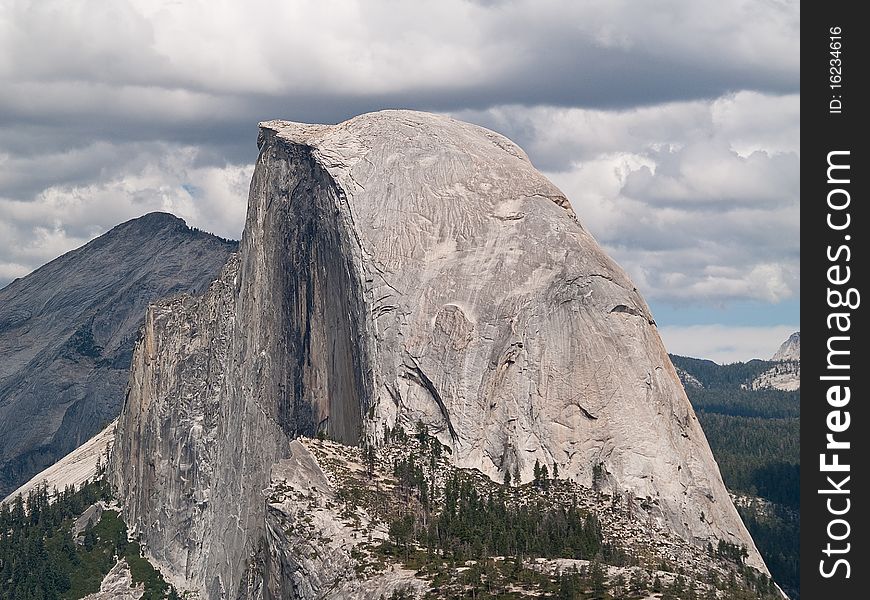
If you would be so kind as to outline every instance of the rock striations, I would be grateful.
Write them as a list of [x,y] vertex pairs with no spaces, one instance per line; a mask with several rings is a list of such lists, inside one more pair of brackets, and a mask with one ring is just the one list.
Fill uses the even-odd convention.
[[0,290],[0,482],[0,498],[92,437],[119,414],[127,381],[135,337],[149,302],[179,292],[202,291],[218,274],[237,244],[188,228],[183,220],[166,213],[152,213],[122,224],[85,245],[62,256]]
[[273,594],[293,598],[295,575],[268,559],[282,554],[267,531],[265,496],[276,464],[293,456],[293,438],[320,434],[347,444],[382,441],[385,428],[423,423],[449,448],[455,466],[477,470],[500,482],[508,471],[529,482],[535,462],[557,464],[561,477],[645,499],[654,519],[684,538],[699,543],[720,539],[749,547],[748,564],[765,568],[726,491],[705,438],[657,332],[651,313],[624,271],[609,258],[576,219],[564,194],[534,169],[522,149],[492,131],[444,117],[410,111],[387,111],[363,115],[332,127],[273,121],[260,124],[259,155],[250,190],[247,219],[238,255],[202,297],[184,296],[150,306],[135,352],[128,397],[119,422],[111,471],[129,525],[140,534],[153,560],[182,588],[197,589],[212,598]]

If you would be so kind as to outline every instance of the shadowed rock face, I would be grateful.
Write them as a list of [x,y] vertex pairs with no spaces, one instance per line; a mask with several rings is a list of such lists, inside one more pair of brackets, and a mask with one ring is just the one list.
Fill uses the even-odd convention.
[[646,306],[629,279],[579,224],[563,194],[533,168],[525,154],[504,136],[448,118],[407,111],[388,111],[360,116],[333,127],[274,121],[261,124],[258,156],[239,256],[205,294],[151,307],[135,356],[128,401],[120,419],[113,471],[130,524],[139,529],[156,560],[176,575],[179,585],[199,589],[211,596],[263,594],[263,566],[249,557],[268,555],[263,494],[273,465],[288,456],[291,438],[320,431],[344,442],[382,439],[384,428],[423,422],[451,449],[454,462],[500,480],[508,470],[530,481],[534,463],[558,464],[561,476],[650,500],[662,525],[691,541],[724,540],[748,546],[750,564],[764,567],[725,490],[712,455]]
[[244,344],[239,350],[242,361],[251,353],[265,353],[270,358],[252,383],[268,401],[264,404],[289,438],[325,431],[334,439],[354,445],[360,441],[362,415],[368,407],[371,394],[364,371],[365,352],[359,350],[365,314],[362,287],[353,263],[351,231],[338,219],[340,196],[330,177],[304,148],[283,145],[267,148],[269,169],[260,169],[252,182],[252,197],[260,201],[251,202],[243,243],[237,314],[246,321]]
[[125,507],[125,519],[142,534],[155,560],[177,574],[179,586],[205,588],[211,597],[219,597],[239,585],[249,557],[256,552],[265,533],[263,491],[269,486],[271,466],[286,455],[292,438],[322,432],[339,441],[357,445],[363,433],[362,421],[374,397],[365,343],[367,314],[351,230],[339,216],[341,196],[329,174],[316,162],[308,148],[286,143],[263,146],[252,182],[246,225],[239,252],[202,297],[185,296],[149,307],[143,332],[136,348],[127,402],[119,422],[113,476]]
[[118,415],[123,400],[136,333],[149,302],[178,292],[203,291],[219,272],[237,244],[188,228],[184,221],[166,213],[152,213],[120,225],[82,247],[68,253],[0,290],[0,498],[86,441]]

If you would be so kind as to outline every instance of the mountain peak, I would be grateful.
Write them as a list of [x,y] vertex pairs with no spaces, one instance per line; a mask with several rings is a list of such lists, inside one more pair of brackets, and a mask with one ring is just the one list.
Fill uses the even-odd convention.
[[176,224],[187,225],[185,220],[171,213],[160,211],[153,211],[127,221],[121,224],[121,226],[136,224],[143,225],[157,225]]
[[109,230],[106,235],[110,237],[116,236],[145,235],[151,235],[158,232],[167,231],[192,232],[185,220],[170,213],[159,211],[154,211],[121,223]]
[[771,357],[770,361],[800,361],[800,331],[794,333],[783,343],[775,354]]
[[189,228],[182,219],[164,212],[153,212],[121,224],[84,245],[62,255],[0,290],[0,416],[0,496],[64,455],[97,431],[100,425],[116,417],[124,395],[132,348],[148,303],[169,295],[203,290],[213,280],[237,245]]

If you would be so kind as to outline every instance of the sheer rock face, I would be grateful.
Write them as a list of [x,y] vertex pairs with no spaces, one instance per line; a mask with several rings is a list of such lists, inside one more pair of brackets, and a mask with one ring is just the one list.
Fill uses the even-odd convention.
[[333,127],[274,121],[261,124],[258,157],[239,256],[205,295],[151,306],[135,355],[128,401],[120,421],[113,470],[129,523],[138,529],[155,559],[176,576],[176,583],[205,591],[209,597],[260,594],[252,558],[267,544],[265,495],[273,465],[289,456],[292,438],[321,431],[346,443],[382,439],[384,429],[398,424],[411,428],[420,420],[449,447],[458,466],[477,469],[500,481],[509,470],[530,481],[535,461],[558,465],[560,475],[591,486],[594,472],[598,484],[658,503],[661,520],[678,534],[697,541],[719,538],[749,547],[751,564],[765,568],[727,494],[706,441],[645,304],[626,274],[602,250],[576,219],[565,196],[533,168],[523,151],[500,134],[443,117],[402,110],[363,115]]
[[167,213],[152,213],[122,224],[80,248],[71,251],[0,290],[0,498],[88,440],[119,414],[126,388],[135,337],[149,302],[179,292],[202,291],[217,276],[230,254],[236,250],[236,244],[187,227],[184,221]]

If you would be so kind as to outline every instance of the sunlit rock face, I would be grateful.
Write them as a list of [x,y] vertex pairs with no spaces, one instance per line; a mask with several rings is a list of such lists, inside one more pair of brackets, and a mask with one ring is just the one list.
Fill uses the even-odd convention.
[[659,337],[648,308],[629,279],[578,222],[565,196],[533,167],[522,150],[499,134],[445,117],[409,111],[383,111],[331,126],[272,121],[260,125],[260,151],[250,191],[247,221],[238,255],[204,296],[180,298],[150,307],[134,358],[129,395],[119,425],[112,471],[131,525],[141,533],[151,555],[185,588],[199,589],[209,597],[261,596],[269,576],[258,557],[282,555],[281,549],[267,548],[281,536],[267,536],[265,495],[274,465],[288,457],[294,436],[322,433],[341,442],[380,441],[385,428],[422,422],[451,449],[454,462],[501,480],[508,471],[530,481],[535,461],[557,466],[561,477],[650,500],[657,518],[680,536],[699,542],[717,538],[748,546],[751,564],[764,567],[726,492],[704,436]]

